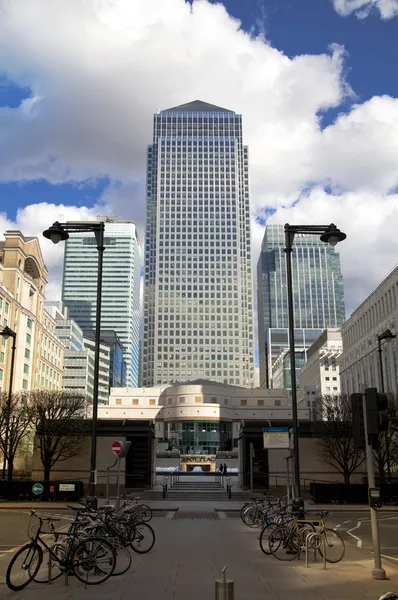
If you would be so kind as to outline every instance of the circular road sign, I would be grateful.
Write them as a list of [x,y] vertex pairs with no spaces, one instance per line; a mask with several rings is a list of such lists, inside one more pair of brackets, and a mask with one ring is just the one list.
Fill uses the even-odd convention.
[[35,495],[40,495],[42,494],[44,489],[42,484],[40,483],[36,483],[32,486],[32,490]]
[[117,456],[119,456],[121,452],[121,445],[119,441],[114,441],[112,445],[112,452]]

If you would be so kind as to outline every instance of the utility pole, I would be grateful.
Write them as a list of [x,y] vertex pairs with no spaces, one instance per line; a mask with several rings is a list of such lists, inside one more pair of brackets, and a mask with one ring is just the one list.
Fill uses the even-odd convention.
[[[385,570],[382,566],[381,559],[380,544],[377,511],[370,505],[371,525],[374,560],[374,567],[372,570],[372,576],[374,579],[383,580],[387,578]],[[373,458],[373,450],[370,436],[368,434],[367,410],[366,395],[364,394],[362,399],[363,405],[363,414],[365,438],[366,456],[368,479],[368,484],[369,488],[375,488],[375,482]]]

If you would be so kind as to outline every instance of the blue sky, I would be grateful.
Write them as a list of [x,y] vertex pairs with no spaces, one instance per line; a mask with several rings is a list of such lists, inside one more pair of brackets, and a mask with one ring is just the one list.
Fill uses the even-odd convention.
[[[398,72],[396,65],[398,50],[398,19],[383,21],[375,10],[368,18],[361,20],[354,15],[343,18],[336,13],[330,0],[224,0],[223,4],[231,15],[241,21],[244,30],[255,35],[263,32],[270,44],[290,57],[303,54],[320,54],[326,52],[330,44],[337,43],[343,45],[346,51],[345,76],[356,96],[348,99],[337,108],[327,111],[323,117],[323,126],[329,124],[339,112],[349,109],[352,102],[362,102],[376,95],[389,95],[398,98]],[[9,218],[14,219],[18,208],[37,202],[50,202],[62,204],[93,206],[105,189],[109,180],[105,178],[93,179],[86,181],[53,185],[44,180],[31,182],[21,181],[0,184],[1,209],[6,211]],[[31,88],[17,85],[3,73],[0,82],[0,106],[14,108],[31,95]],[[148,129],[148,143],[152,132]]]
[[[152,114],[157,110],[199,98],[237,111],[243,114],[244,134],[250,153],[253,254],[256,263],[265,222],[335,222],[347,232],[347,242],[340,248],[349,312],[395,264],[395,232],[398,225],[398,72],[396,68],[398,49],[398,11],[394,0],[356,0],[360,8],[353,10],[351,0],[224,0],[223,5],[204,0],[187,3],[182,0],[73,0],[30,0],[28,11],[24,0],[13,0],[11,12],[7,0],[0,0],[0,9],[6,16],[2,25],[0,79],[0,232],[13,225],[38,236],[48,223],[59,218],[85,218],[105,212],[136,221],[143,237],[145,214],[145,153],[152,134]],[[43,243],[53,294],[58,294],[62,257]]]

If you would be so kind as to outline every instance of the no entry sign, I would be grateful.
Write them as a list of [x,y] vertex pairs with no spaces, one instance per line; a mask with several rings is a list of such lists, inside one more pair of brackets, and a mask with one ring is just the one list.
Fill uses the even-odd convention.
[[112,445],[112,452],[117,456],[119,456],[121,452],[121,443],[118,441],[114,441]]

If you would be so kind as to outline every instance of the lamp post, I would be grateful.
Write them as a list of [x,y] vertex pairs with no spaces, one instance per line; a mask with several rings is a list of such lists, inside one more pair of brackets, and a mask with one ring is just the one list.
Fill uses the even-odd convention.
[[13,378],[16,347],[16,332],[6,326],[0,333],[1,336],[6,340],[10,337],[12,337],[13,341],[11,359],[10,373],[8,393],[6,408],[5,430],[4,447],[4,452],[2,472],[2,481],[5,481],[6,477],[6,460],[8,460],[8,452],[9,430],[10,417],[12,396]]
[[299,441],[297,398],[296,379],[294,328],[293,284],[292,279],[292,261],[291,257],[292,253],[294,237],[296,234],[300,234],[320,236],[321,241],[328,243],[332,246],[345,239],[347,235],[342,232],[333,224],[327,225],[293,225],[285,224],[284,228],[285,236],[286,269],[287,273],[288,312],[289,328],[289,345],[291,376],[291,394],[292,404],[294,455],[294,470],[295,492],[296,498],[301,497],[300,482]]
[[[385,340],[389,342],[396,338],[396,335],[391,333],[390,329],[387,329],[378,336],[377,335],[378,343],[379,367],[381,390],[383,393],[385,392],[383,366],[382,353],[382,348],[381,341]],[[390,455],[390,448],[388,435],[388,431],[386,429],[385,434],[386,454],[387,470],[389,481],[391,478]]]
[[102,277],[103,268],[104,238],[104,231],[105,227],[104,222],[75,222],[59,223],[57,220],[49,229],[43,232],[43,236],[56,244],[69,238],[69,233],[93,232],[97,243],[98,257],[97,291],[96,300],[96,320],[95,343],[94,377],[93,394],[92,427],[91,432],[91,464],[90,469],[89,492],[90,496],[95,497],[96,482],[96,469],[97,433],[98,407],[99,370],[100,352],[101,330]]

